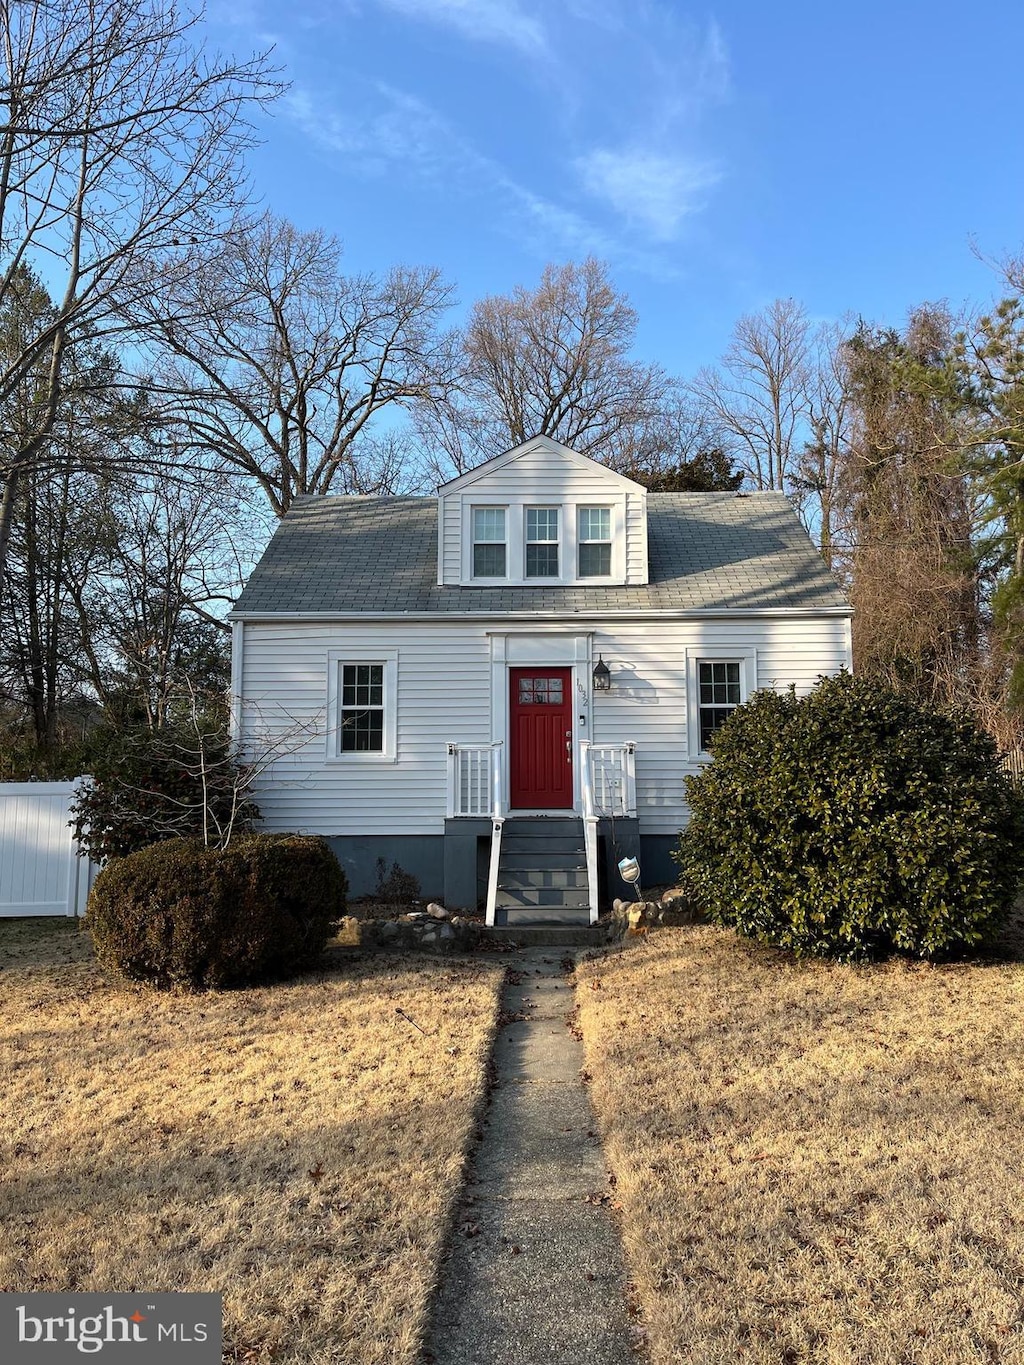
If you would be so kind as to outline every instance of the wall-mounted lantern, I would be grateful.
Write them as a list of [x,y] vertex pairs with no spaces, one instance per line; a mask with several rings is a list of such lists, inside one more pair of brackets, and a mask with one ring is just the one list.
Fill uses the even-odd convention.
[[611,684],[611,676],[609,668],[603,661],[603,657],[599,654],[599,660],[593,671],[593,687],[594,691],[606,691],[610,690]]

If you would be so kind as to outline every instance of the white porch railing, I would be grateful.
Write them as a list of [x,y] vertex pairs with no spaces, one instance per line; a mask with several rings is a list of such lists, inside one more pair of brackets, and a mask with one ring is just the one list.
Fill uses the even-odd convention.
[[590,766],[594,811],[597,816],[636,817],[635,742],[618,745],[596,745],[584,743],[584,770]]
[[[619,745],[595,745],[580,741],[580,785],[591,921],[596,922],[598,915],[598,820],[602,817],[636,817],[635,744],[631,742]],[[500,741],[487,745],[462,745],[452,742],[447,745],[447,818],[489,818],[492,823],[491,846],[486,906],[486,923],[494,924],[497,893],[498,868],[504,819],[502,745]]]
[[501,839],[504,820],[503,799],[502,743],[498,741],[486,746],[468,746],[448,743],[447,798],[448,818],[473,817],[491,819],[491,845],[486,904],[486,924],[493,925],[495,919]]
[[469,817],[484,818],[493,817],[496,809],[500,807],[502,778],[500,761],[502,745],[500,741],[489,745],[471,746],[449,743],[447,747],[448,760],[447,779],[447,818]]

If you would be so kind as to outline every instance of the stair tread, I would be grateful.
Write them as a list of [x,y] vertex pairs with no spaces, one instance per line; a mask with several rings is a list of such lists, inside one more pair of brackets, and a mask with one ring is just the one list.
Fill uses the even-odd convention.
[[[526,864],[515,867],[510,867],[506,870],[521,872],[532,872],[542,874],[564,871],[586,871],[586,863],[568,863],[560,861],[556,864],[545,865],[533,864]],[[499,858],[499,869],[503,866],[502,862]]]
[[597,925],[543,924],[502,924],[487,927],[483,932],[485,938],[496,944],[507,943],[510,947],[543,946],[585,946],[601,944],[605,937],[605,931]]

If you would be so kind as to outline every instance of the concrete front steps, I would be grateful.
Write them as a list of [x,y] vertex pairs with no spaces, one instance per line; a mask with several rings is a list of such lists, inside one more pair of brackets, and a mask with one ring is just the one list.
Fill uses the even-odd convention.
[[545,926],[588,927],[590,922],[590,900],[582,819],[575,817],[551,816],[547,817],[514,817],[505,819],[500,849],[495,907],[495,925],[505,927]]

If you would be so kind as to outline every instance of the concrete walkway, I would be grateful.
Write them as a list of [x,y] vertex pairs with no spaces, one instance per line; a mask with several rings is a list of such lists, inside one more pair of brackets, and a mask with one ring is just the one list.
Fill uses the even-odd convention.
[[635,1365],[637,1358],[628,1326],[619,1238],[607,1200],[610,1190],[596,1122],[581,1076],[584,1051],[565,1023],[573,1004],[573,985],[559,964],[572,950],[556,948],[525,950],[511,958],[494,1055],[496,1085],[486,1113],[454,1231],[424,1361],[432,1365],[540,1365]]

